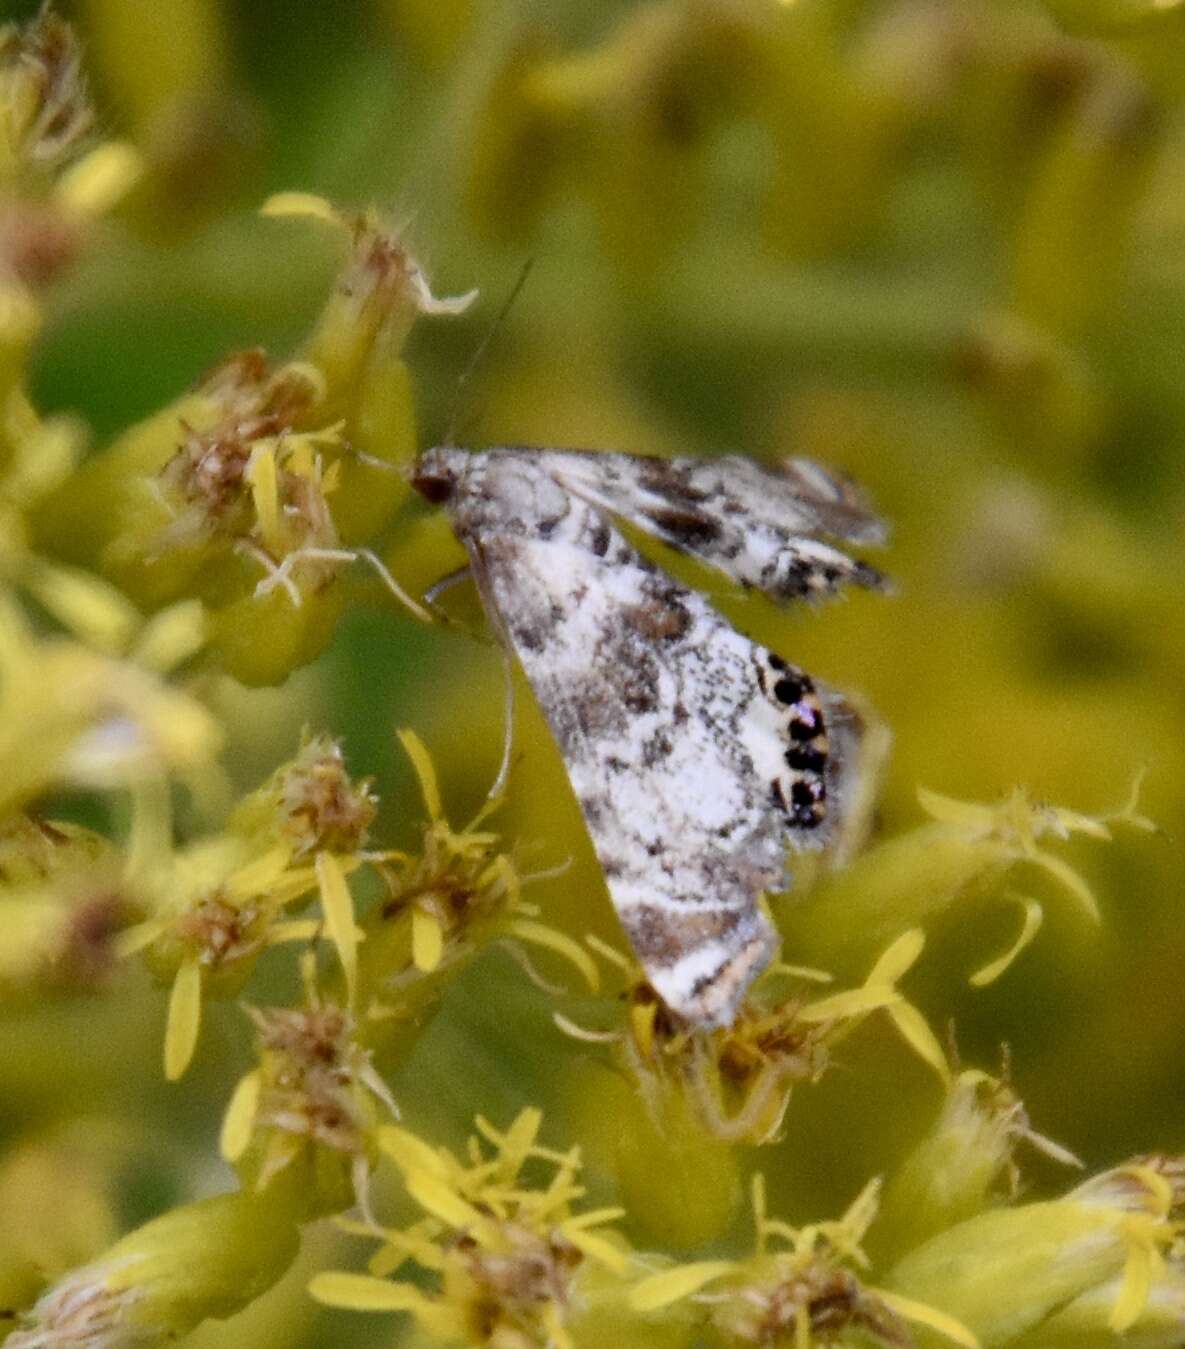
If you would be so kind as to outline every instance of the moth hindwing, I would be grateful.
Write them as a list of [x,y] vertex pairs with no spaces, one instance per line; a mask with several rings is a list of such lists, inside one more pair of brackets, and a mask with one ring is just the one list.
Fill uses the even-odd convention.
[[773,954],[777,939],[760,906],[761,892],[783,888],[786,846],[799,850],[823,845],[842,816],[861,730],[858,719],[840,696],[732,628],[707,602],[642,556],[612,523],[615,515],[780,600],[828,594],[845,581],[878,587],[881,577],[828,540],[879,542],[884,530],[852,488],[805,460],[772,471],[737,456],[716,461],[660,460],[608,453],[501,448],[478,453],[439,447],[422,456],[413,482],[426,497],[444,504],[470,559],[473,576],[492,624],[517,656],[559,747],[619,917],[651,984],[675,1013],[704,1027],[730,1022],[745,991]]

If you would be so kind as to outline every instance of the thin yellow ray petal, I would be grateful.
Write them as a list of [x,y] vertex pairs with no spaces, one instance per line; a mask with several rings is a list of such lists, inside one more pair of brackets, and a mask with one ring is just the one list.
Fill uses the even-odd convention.
[[525,918],[515,918],[506,925],[506,932],[523,940],[550,950],[568,960],[582,975],[591,991],[596,992],[600,988],[599,972],[594,962],[585,950],[572,938],[552,927]]
[[260,1072],[256,1069],[244,1075],[236,1085],[224,1115],[220,1136],[220,1153],[227,1161],[233,1163],[241,1157],[248,1147],[255,1123],[262,1084]]
[[868,986],[879,984],[895,984],[916,962],[925,946],[925,935],[921,928],[911,928],[899,935],[876,961],[866,980]]
[[183,1075],[193,1056],[200,1029],[202,984],[200,966],[195,958],[183,962],[177,971],[170,994],[164,1045],[164,1067],[166,1079],[176,1081]]
[[884,1303],[889,1309],[908,1321],[929,1327],[965,1349],[980,1349],[980,1341],[974,1333],[955,1318],[926,1304],[893,1292],[878,1289],[872,1290],[875,1297]]
[[988,830],[993,826],[997,812],[991,807],[978,803],[959,801],[919,785],[916,789],[917,798],[924,811],[937,821],[976,831]]
[[344,873],[336,856],[327,852],[318,852],[315,864],[326,928],[337,949],[346,983],[348,1004],[352,1007],[355,1000],[357,977],[357,932],[354,921],[353,903]]
[[345,221],[328,200],[316,194],[296,191],[286,191],[271,195],[260,208],[260,215],[273,218],[292,217],[307,217],[317,219],[344,229]]
[[456,1228],[470,1229],[485,1225],[482,1215],[443,1180],[437,1176],[425,1171],[413,1170],[406,1173],[406,1184],[408,1192],[425,1211]]
[[846,1019],[867,1014],[900,1001],[901,995],[890,987],[882,985],[877,987],[868,987],[842,992],[813,1002],[800,1009],[797,1015],[799,1020],[813,1023]]
[[431,973],[439,967],[444,952],[444,934],[440,922],[435,915],[415,904],[411,912],[412,957],[415,967],[423,973]]
[[259,524],[260,533],[265,547],[277,555],[282,551],[278,476],[274,442],[260,441],[252,451],[247,470],[247,476],[251,486],[252,498]]
[[1031,944],[1043,922],[1043,910],[1040,904],[1030,898],[1017,897],[1023,912],[1022,927],[1016,938],[1006,951],[971,975],[969,981],[973,987],[982,987],[989,985],[1001,976],[1024,950]]
[[634,1309],[642,1312],[659,1310],[698,1292],[709,1283],[736,1270],[735,1262],[719,1260],[691,1263],[658,1273],[642,1280],[630,1291],[629,1302]]
[[245,864],[227,879],[227,889],[232,899],[239,900],[253,899],[268,891],[283,874],[290,859],[289,849],[284,846],[278,846]]
[[313,1298],[325,1305],[360,1311],[390,1312],[395,1311],[415,1311],[428,1302],[424,1294],[412,1285],[394,1282],[365,1275],[329,1271],[316,1274],[309,1284],[309,1292]]
[[918,1056],[935,1070],[943,1081],[949,1083],[950,1073],[945,1053],[922,1014],[910,1003],[903,1001],[889,1008],[889,1014],[899,1032]]
[[427,814],[432,821],[443,818],[442,804],[438,782],[433,764],[427,750],[416,733],[409,728],[402,728],[397,731],[397,736],[417,775]]
[[1084,879],[1064,860],[1042,850],[1038,850],[1028,854],[1026,859],[1041,867],[1061,883],[1091,920],[1096,923],[1101,922],[1101,914],[1094,896]]

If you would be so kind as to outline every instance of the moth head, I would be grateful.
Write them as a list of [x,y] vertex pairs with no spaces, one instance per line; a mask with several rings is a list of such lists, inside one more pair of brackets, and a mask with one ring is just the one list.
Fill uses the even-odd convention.
[[425,452],[417,462],[411,478],[411,485],[431,504],[443,504],[450,500],[456,487],[461,471],[461,466],[458,462],[459,451],[445,447],[436,447]]

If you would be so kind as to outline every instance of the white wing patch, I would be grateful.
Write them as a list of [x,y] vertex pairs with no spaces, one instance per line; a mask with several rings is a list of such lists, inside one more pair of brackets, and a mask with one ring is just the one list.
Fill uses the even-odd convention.
[[[651,497],[627,473],[655,475],[654,461],[548,451],[498,450],[474,454],[444,448],[421,458],[415,484],[427,497],[446,502],[491,620],[515,651],[555,737],[623,926],[655,990],[674,1011],[697,1025],[725,1024],[775,948],[776,937],[758,902],[762,892],[783,887],[786,851],[824,843],[842,810],[860,727],[844,700],[736,631],[695,592],[685,588],[640,555],[605,516],[608,510],[635,520],[650,509]],[[827,529],[872,532],[874,523],[837,498]],[[815,521],[810,496],[799,495],[795,523]],[[691,478],[708,466],[672,460],[672,470]],[[613,472],[597,486],[595,467],[602,458]],[[782,525],[782,545],[799,539]]]

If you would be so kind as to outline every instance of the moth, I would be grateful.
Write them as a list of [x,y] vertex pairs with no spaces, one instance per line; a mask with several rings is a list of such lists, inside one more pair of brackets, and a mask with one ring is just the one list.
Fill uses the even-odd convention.
[[510,447],[471,452],[445,446],[427,451],[418,462],[412,483],[423,496],[447,509],[492,626],[520,663],[559,748],[620,921],[654,990],[677,1015],[702,1028],[730,1024],[747,988],[771,959],[777,938],[759,903],[763,892],[785,888],[787,851],[822,847],[833,836],[850,796],[861,731],[860,719],[841,695],[736,630],[703,599],[643,555],[618,528],[618,520],[779,601],[814,600],[849,584],[876,589],[885,583],[880,573],[838,545],[879,545],[886,530],[853,486],[803,458],[770,469],[739,455],[707,460],[649,458],[618,453]]

